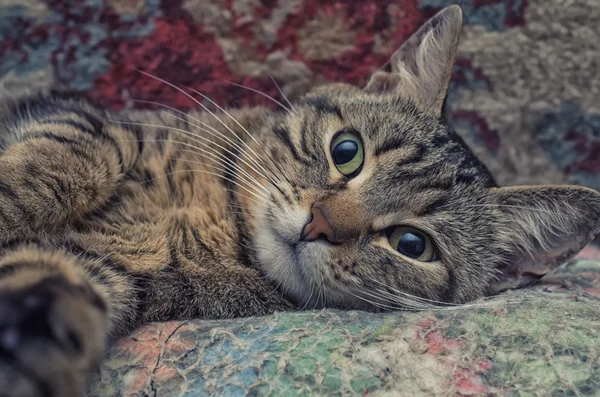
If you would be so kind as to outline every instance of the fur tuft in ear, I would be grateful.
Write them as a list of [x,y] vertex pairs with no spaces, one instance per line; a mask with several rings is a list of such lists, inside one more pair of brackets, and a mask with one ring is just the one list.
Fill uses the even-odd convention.
[[374,73],[365,89],[370,92],[395,92],[402,97],[413,100],[421,110],[437,118],[441,117],[443,103],[447,92],[462,27],[462,12],[460,6],[454,5],[441,10],[407,40],[392,56],[387,66],[388,71],[381,70]]
[[588,188],[573,186],[544,186],[522,187],[513,187],[493,189],[494,200],[500,215],[500,221],[497,238],[506,254],[507,264],[500,270],[501,274],[489,287],[487,293],[492,294],[508,289],[521,287],[536,281],[577,254],[600,233],[600,193]]

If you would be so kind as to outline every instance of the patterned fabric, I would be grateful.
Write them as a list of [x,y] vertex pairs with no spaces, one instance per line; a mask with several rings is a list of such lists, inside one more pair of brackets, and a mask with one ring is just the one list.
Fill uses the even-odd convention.
[[[402,396],[428,396],[551,395],[597,395],[600,370],[597,359],[600,348],[599,325],[600,319],[600,283],[584,292],[572,292],[551,284],[498,297],[484,307],[439,312],[376,314],[330,311],[283,314],[264,318],[227,321],[194,321],[146,326],[116,346],[95,381],[91,394],[99,396],[239,396],[250,395],[273,396],[345,396],[349,395]],[[582,261],[569,268],[569,274],[598,281],[599,268]]]
[[[213,322],[200,321],[150,325],[115,346],[93,389],[99,395],[176,395],[242,395],[251,391],[261,395],[355,394],[408,395],[482,395],[503,393],[585,395],[596,393],[600,378],[598,325],[600,309],[600,265],[598,253],[592,248],[578,261],[546,278],[543,286],[497,297],[493,306],[432,313],[379,315],[331,312],[287,314],[268,318]],[[140,69],[179,85],[195,88],[224,106],[274,104],[258,94],[229,84],[233,81],[282,99],[270,75],[291,100],[317,84],[334,80],[363,85],[371,72],[383,64],[396,47],[435,11],[456,1],[446,0],[162,0],[0,0],[0,96],[15,96],[58,88],[83,92],[103,104],[114,108],[149,106],[135,100],[151,100],[184,109],[197,105],[166,85],[141,75]],[[548,183],[576,183],[600,189],[600,79],[598,75],[600,54],[600,1],[594,0],[461,0],[466,22],[447,106],[447,118],[503,184]]]
[[316,312],[285,313],[268,317],[219,321],[202,321],[172,322],[145,326],[113,347],[90,391],[94,396],[256,396],[351,396],[488,396],[493,395],[584,396],[598,395],[600,374],[598,359],[600,351],[600,251],[589,247],[573,262],[546,277],[542,285],[497,296],[479,306],[432,312],[376,314],[325,310]]

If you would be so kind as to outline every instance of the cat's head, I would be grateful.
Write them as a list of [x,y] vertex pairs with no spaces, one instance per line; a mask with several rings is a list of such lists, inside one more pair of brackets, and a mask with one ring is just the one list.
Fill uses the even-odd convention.
[[462,24],[462,15],[459,6],[451,6],[438,13],[396,51],[386,68],[376,72],[364,89],[338,84],[319,87],[294,103],[294,110],[274,125],[263,146],[281,169],[278,188],[270,187],[270,199],[262,202],[252,235],[258,259],[263,269],[285,293],[299,303],[351,307],[415,307],[427,302],[414,296],[437,301],[464,302],[504,288],[518,287],[538,278],[579,251],[600,231],[600,194],[590,189],[571,186],[549,186],[498,188],[486,169],[453,131],[441,121],[442,108],[448,86]]

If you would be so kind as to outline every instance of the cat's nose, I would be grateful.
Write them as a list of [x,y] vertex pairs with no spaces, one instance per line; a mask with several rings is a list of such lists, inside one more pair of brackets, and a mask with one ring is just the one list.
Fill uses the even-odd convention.
[[311,210],[312,218],[304,227],[301,234],[301,241],[314,241],[320,238],[324,238],[330,242],[336,243],[334,230],[323,211],[319,206],[313,206]]

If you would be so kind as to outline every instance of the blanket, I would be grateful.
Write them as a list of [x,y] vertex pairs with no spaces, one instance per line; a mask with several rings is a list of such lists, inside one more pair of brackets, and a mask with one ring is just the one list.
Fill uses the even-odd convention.
[[360,312],[327,310],[278,314],[268,317],[218,321],[201,321],[172,322],[145,326],[113,347],[90,391],[95,396],[361,396],[488,396],[492,395],[557,396],[591,396],[600,393],[600,263],[598,250],[581,256],[548,276],[536,287],[512,291],[466,307],[425,312],[376,314]]

